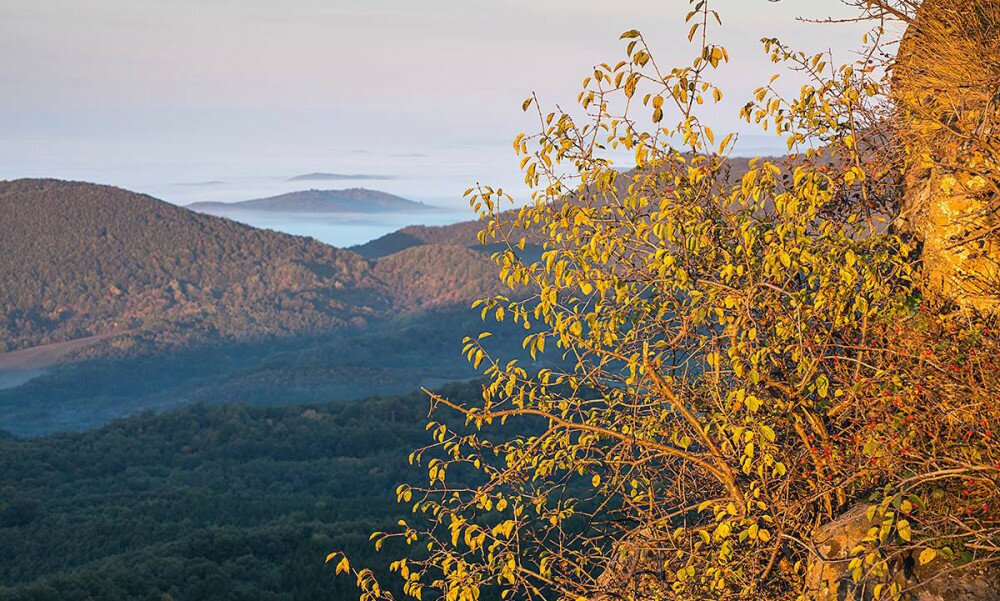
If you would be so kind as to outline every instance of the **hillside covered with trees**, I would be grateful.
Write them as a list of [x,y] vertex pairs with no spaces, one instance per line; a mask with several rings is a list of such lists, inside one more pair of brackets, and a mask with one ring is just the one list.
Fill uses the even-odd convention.
[[307,239],[252,228],[226,220],[197,214],[150,197],[107,186],[50,180],[20,180],[0,183],[0,262],[0,344],[12,349],[109,332],[151,332],[181,341],[211,337],[241,340],[264,336],[337,329],[364,322],[385,312],[392,302],[359,256]]
[[[301,601],[344,599],[352,595],[350,584],[336,581],[323,559],[336,546],[368,558],[372,551],[367,535],[378,524],[397,519],[402,509],[394,504],[393,488],[408,477],[408,450],[430,439],[423,427],[428,398],[421,393],[398,397],[367,399],[359,402],[259,409],[239,404],[215,408],[194,406],[161,415],[143,414],[90,432],[21,440],[0,437],[0,599],[7,601],[246,600]],[[478,395],[477,385],[447,388],[449,395]]]
[[470,301],[500,288],[491,263],[461,248],[440,248],[398,255],[373,265],[354,252],[337,249],[310,239],[248,227],[229,220],[198,214],[149,197],[107,186],[51,180],[20,180],[0,183],[0,217],[6,225],[0,233],[0,349],[9,350],[110,332],[129,333],[132,337],[165,346],[182,346],[189,341],[220,340],[238,341],[356,328],[412,308]]
[[198,214],[152,198],[107,186],[50,180],[0,182],[0,262],[0,349],[8,351],[97,335],[96,341],[61,358],[62,365],[15,387],[0,390],[0,429],[24,435],[96,426],[143,409],[162,410],[197,401],[216,403],[232,400],[263,404],[324,401],[403,392],[419,386],[475,375],[460,352],[465,331],[475,329],[479,314],[468,309],[473,300],[499,292],[503,287],[488,256],[464,247],[429,244],[372,260],[309,239],[251,228],[225,219]]

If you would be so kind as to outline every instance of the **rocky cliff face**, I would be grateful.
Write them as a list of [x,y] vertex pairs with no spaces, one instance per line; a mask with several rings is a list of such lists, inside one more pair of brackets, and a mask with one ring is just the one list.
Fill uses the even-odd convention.
[[[814,551],[811,555],[806,577],[807,599],[814,601],[872,601],[876,599],[872,583],[865,580],[856,581],[851,577],[850,562],[864,546],[865,538],[877,536],[879,525],[869,519],[866,505],[858,505],[834,521],[819,528],[813,538]],[[1000,567],[986,565],[959,566],[937,559],[922,566],[918,558],[907,555],[890,562],[890,580],[913,601],[1000,601]]]
[[907,148],[905,221],[923,245],[923,278],[930,292],[946,296],[962,306],[987,311],[1000,311],[1000,168],[1000,0],[925,0],[902,41],[894,71],[894,96],[901,111],[903,138]]

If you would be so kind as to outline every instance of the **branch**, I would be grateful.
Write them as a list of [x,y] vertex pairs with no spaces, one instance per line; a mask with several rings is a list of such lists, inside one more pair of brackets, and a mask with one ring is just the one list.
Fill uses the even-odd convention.
[[637,438],[603,427],[570,421],[538,409],[527,408],[498,411],[489,411],[469,409],[425,389],[435,403],[439,403],[469,418],[488,420],[498,420],[510,417],[535,416],[549,420],[551,424],[570,430],[590,432],[628,444],[633,444],[660,452],[664,455],[676,458],[698,466],[715,477],[720,483],[724,485],[734,501],[740,504],[741,512],[745,512],[745,498],[728,469],[722,469],[699,457],[671,446],[661,444],[651,440]]
[[892,6],[885,0],[867,0],[870,9],[873,6],[877,8],[883,12],[883,14],[888,14],[904,22],[908,23],[912,21],[912,18],[904,12]]

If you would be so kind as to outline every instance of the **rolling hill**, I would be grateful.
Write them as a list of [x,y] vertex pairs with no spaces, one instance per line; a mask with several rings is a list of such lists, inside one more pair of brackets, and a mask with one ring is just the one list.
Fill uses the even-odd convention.
[[391,305],[384,288],[360,256],[307,239],[252,228],[223,219],[201,215],[153,198],[107,186],[50,180],[22,180],[0,183],[0,311],[0,341],[8,350],[110,332],[158,331],[178,339],[209,337],[241,340],[264,336],[338,329],[383,314]]
[[50,180],[21,180],[0,185],[0,330],[0,416],[0,429],[24,435],[91,428],[146,409],[165,410],[192,402],[278,404],[345,399],[398,392],[475,375],[460,354],[462,336],[483,330],[478,314],[469,310],[471,301],[503,290],[487,257],[462,245],[429,243],[371,260],[306,238],[259,230],[215,217],[201,215],[140,194],[106,186]]
[[361,245],[355,246],[349,249],[368,259],[375,260],[415,247],[431,244],[460,247],[482,249],[477,240],[477,233],[483,225],[478,221],[468,221],[446,226],[433,226],[415,225],[406,227]]

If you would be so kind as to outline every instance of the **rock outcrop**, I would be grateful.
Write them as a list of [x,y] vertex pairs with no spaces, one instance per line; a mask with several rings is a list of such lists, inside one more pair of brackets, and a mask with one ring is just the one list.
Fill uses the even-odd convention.
[[1000,0],[925,0],[903,38],[894,69],[894,96],[901,113],[903,140],[907,148],[905,221],[922,244],[923,279],[930,293],[943,295],[962,306],[991,312],[1000,310],[1000,170]]
[[[868,518],[866,505],[858,505],[831,522],[818,528],[813,537],[814,550],[808,562],[806,581],[806,598],[812,601],[875,601],[874,584],[868,580],[854,581],[849,570],[849,563],[873,528],[879,528]],[[911,601],[1000,601],[1000,567],[995,564],[968,568],[937,559],[922,566],[918,558],[905,555],[889,562],[890,581],[898,585]]]

